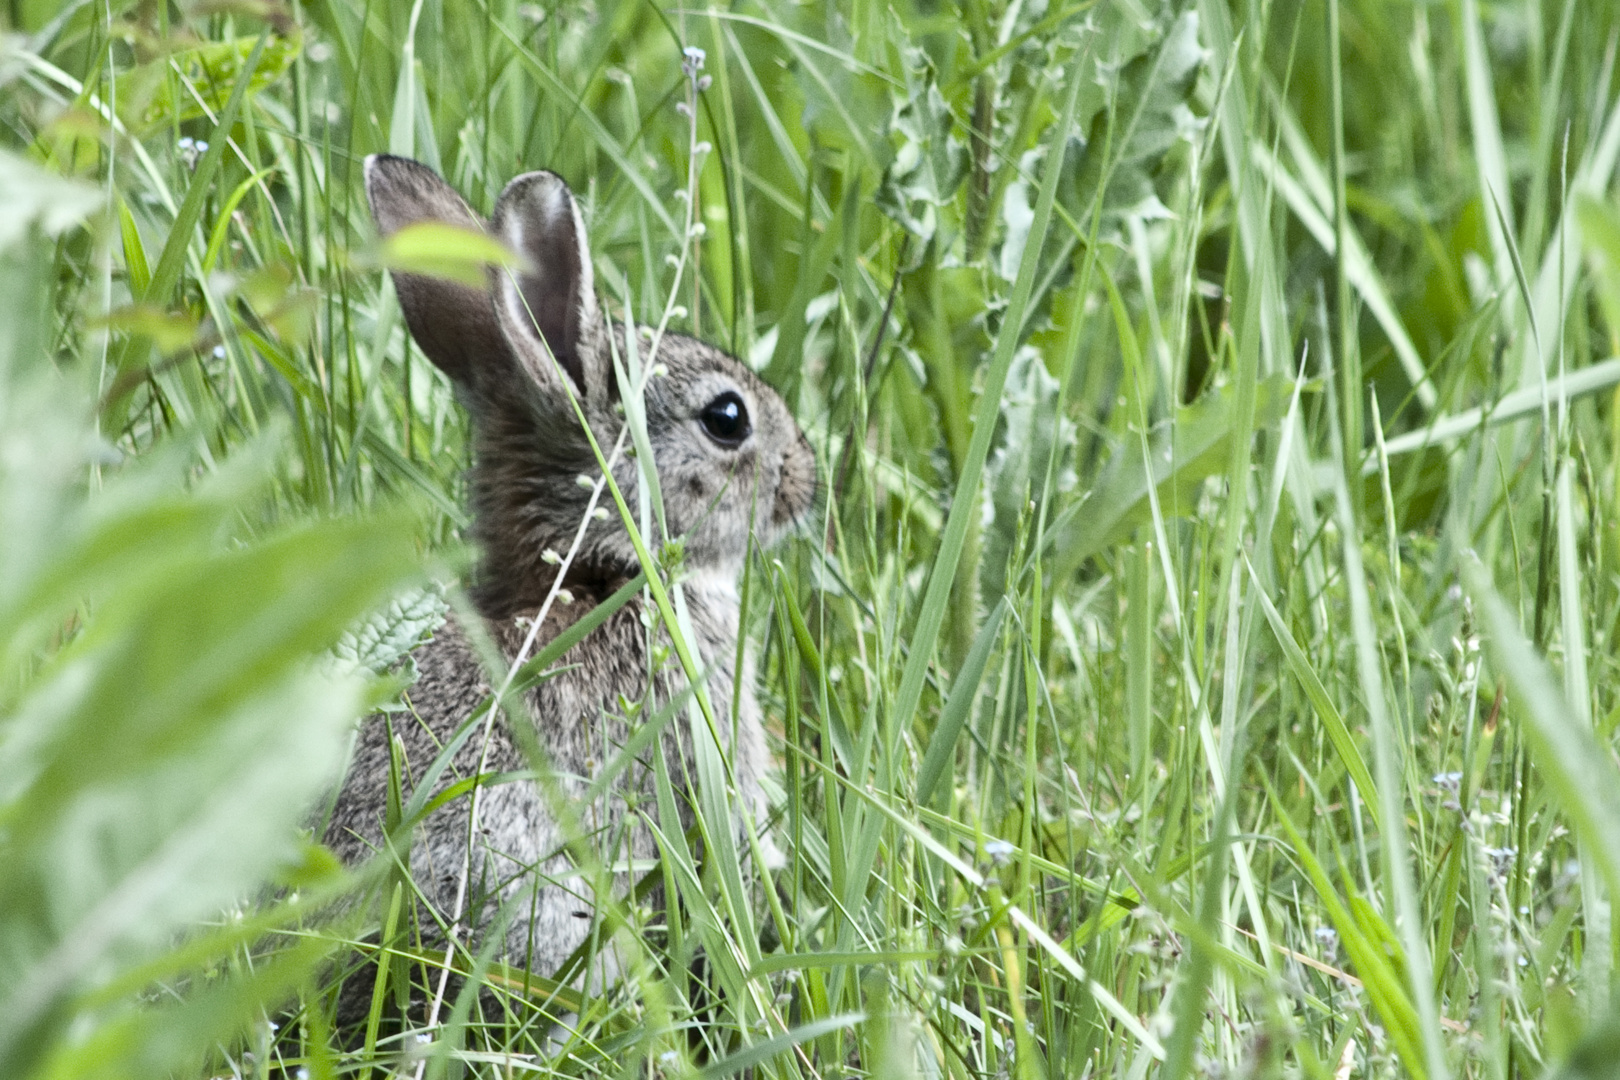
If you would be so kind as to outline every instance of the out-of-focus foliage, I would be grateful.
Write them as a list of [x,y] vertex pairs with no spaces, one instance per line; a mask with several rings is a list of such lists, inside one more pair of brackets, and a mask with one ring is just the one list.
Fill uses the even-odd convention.
[[[419,571],[414,519],[403,514],[322,519],[274,508],[279,434],[254,436],[220,459],[221,444],[206,425],[179,426],[138,455],[99,427],[100,389],[94,312],[62,274],[75,257],[100,259],[117,233],[103,194],[83,181],[62,179],[11,151],[0,154],[0,537],[0,999],[0,1075],[137,1078],[193,1069],[315,975],[331,943],[283,937],[342,882],[330,856],[299,838],[317,801],[339,775],[350,725],[373,696],[366,682],[319,658],[347,629]],[[271,883],[303,892],[265,901]]]

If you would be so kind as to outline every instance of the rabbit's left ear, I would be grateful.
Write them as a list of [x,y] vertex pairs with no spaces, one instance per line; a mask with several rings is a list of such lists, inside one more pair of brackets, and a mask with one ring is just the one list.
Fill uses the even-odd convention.
[[492,229],[507,245],[527,258],[527,266],[517,271],[496,270],[495,304],[503,331],[524,364],[541,386],[561,394],[560,376],[571,381],[574,391],[588,401],[609,401],[614,385],[610,361],[599,341],[597,305],[591,259],[581,214],[566,183],[553,172],[538,171],[520,175],[507,185],[496,204]]

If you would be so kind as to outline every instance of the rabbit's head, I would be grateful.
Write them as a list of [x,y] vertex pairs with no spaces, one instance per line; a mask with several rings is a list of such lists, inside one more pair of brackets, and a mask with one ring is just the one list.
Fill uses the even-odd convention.
[[[393,276],[409,330],[431,361],[449,376],[472,416],[474,432],[473,509],[485,559],[475,596],[487,616],[506,615],[536,604],[555,575],[544,553],[566,551],[587,509],[590,492],[578,479],[601,473],[581,416],[606,458],[625,424],[616,364],[633,348],[643,363],[660,365],[642,397],[668,531],[681,539],[689,568],[735,574],[752,538],[768,545],[806,514],[815,490],[814,455],[783,400],[738,360],[695,338],[666,333],[649,356],[653,340],[646,328],[604,317],[598,306],[584,225],[573,195],[553,172],[528,172],[507,184],[487,225],[434,171],[409,159],[374,154],[365,164],[367,194],[380,232],[385,237],[414,222],[437,221],[492,232],[523,260],[518,270],[492,268],[487,289],[396,271]],[[591,522],[570,578],[585,585],[617,580],[635,573],[638,563],[623,526],[607,497],[608,520]],[[614,477],[632,509],[637,504],[638,467],[626,454],[614,468]]]

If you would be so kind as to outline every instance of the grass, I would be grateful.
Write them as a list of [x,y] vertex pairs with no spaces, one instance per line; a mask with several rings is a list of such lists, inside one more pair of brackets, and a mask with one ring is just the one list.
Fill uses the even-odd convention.
[[[1613,894],[1620,888],[1616,567],[1620,567],[1619,11],[1574,0],[1459,0],[1447,5],[1098,2],[678,7],[591,3],[45,4],[12,0],[0,21],[0,867],[0,1073],[10,1076],[295,1075],[1074,1077],[1603,1075],[1615,1039]],[[385,149],[428,161],[484,209],[517,171],[544,166],[564,174],[583,200],[606,303],[720,341],[783,390],[816,446],[825,496],[806,533],[749,566],[745,620],[780,768],[774,836],[787,865],[664,839],[667,911],[619,909],[639,961],[610,992],[554,1001],[581,1014],[560,1036],[525,1005],[522,975],[453,957],[511,995],[511,1011],[451,992],[435,1028],[333,1032],[333,985],[351,967],[388,996],[433,993],[445,957],[416,947],[405,888],[383,865],[352,876],[299,832],[341,766],[349,724],[400,693],[397,660],[458,598],[467,426],[445,383],[408,341],[365,210],[358,163]],[[697,781],[704,822],[727,815],[723,762]],[[650,587],[675,625],[680,594],[649,547]],[[706,51],[701,94],[680,65],[687,46]]]

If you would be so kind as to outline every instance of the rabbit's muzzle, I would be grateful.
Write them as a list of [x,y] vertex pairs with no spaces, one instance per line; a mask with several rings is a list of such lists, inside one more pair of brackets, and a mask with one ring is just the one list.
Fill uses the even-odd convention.
[[816,466],[813,452],[807,439],[801,432],[783,458],[779,484],[772,512],[772,525],[781,530],[790,529],[804,519],[813,504],[816,488]]

